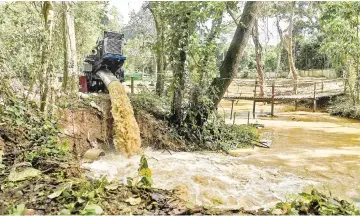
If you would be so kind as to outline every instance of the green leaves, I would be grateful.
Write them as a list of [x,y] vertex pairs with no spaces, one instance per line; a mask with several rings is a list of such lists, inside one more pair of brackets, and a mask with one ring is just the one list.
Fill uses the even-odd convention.
[[152,173],[148,166],[147,160],[145,156],[143,154],[140,160],[140,163],[138,171],[138,175],[140,179],[139,183],[138,181],[138,186],[141,187],[149,188],[152,186],[153,182],[152,177]]
[[24,204],[20,204],[15,207],[9,210],[9,213],[12,215],[16,216],[20,216],[25,215],[25,213],[26,209]]
[[85,205],[87,206],[83,209],[85,210],[80,211],[80,214],[85,215],[101,215],[103,212],[103,210],[99,205],[95,204],[88,204],[90,205]]
[[325,195],[321,193],[316,190],[312,190],[311,194],[307,193],[301,193],[290,202],[283,202],[277,203],[275,207],[272,210],[272,214],[300,215],[299,214],[303,215],[348,215],[356,215],[360,213],[360,211],[353,206],[353,205],[348,202],[344,200],[338,200],[334,198]]
[[29,165],[31,166],[31,164],[23,163],[22,164],[18,164],[14,165],[10,172],[9,177],[8,175],[8,180],[13,182],[25,180],[31,178],[36,177],[41,175],[41,171],[38,170],[31,167],[27,167],[24,168],[20,170],[20,168],[19,167],[24,165],[29,166]]
[[71,189],[72,185],[72,182],[66,182],[62,184],[56,189],[56,191],[49,195],[48,194],[48,198],[52,199],[58,197],[66,190]]

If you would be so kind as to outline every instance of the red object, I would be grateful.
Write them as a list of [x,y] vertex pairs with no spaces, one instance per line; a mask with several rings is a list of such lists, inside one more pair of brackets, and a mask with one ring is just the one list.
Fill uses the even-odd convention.
[[87,76],[80,76],[79,79],[79,92],[88,92],[86,77]]

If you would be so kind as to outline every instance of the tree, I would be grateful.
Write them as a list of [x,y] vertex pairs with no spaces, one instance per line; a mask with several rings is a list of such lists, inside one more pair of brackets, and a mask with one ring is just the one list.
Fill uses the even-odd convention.
[[208,94],[209,97],[216,107],[224,95],[226,90],[229,86],[236,75],[238,70],[238,67],[249,38],[251,34],[254,24],[259,12],[260,2],[246,2],[240,21],[235,32],[235,33],[224,60],[220,68],[220,77],[214,79],[210,87],[210,90]]
[[252,36],[253,34],[253,41],[255,45],[256,61],[258,77],[259,82],[260,86],[260,96],[263,97],[264,95],[264,77],[262,59],[262,47],[259,40],[259,39],[258,20],[256,19],[254,26]]
[[166,63],[164,51],[165,47],[164,25],[163,14],[163,5],[158,2],[150,2],[148,6],[148,7],[152,14],[154,20],[156,31],[156,44],[155,42],[156,60],[157,69],[156,78],[156,93],[160,96],[163,94],[164,90],[164,79],[165,75]]
[[321,28],[324,33],[324,40],[321,48],[326,52],[335,63],[340,63],[344,68],[344,76],[354,105],[359,102],[359,75],[360,67],[359,63],[360,53],[359,49],[360,45],[359,29],[360,25],[359,20],[360,6],[360,2],[328,2],[322,5],[322,16],[320,20]]
[[[285,48],[285,49],[287,52],[288,62],[291,76],[292,76],[294,83],[294,84],[297,83],[298,79],[298,73],[296,69],[293,57],[293,41],[292,43],[293,37],[292,35],[293,29],[294,16],[296,1],[293,1],[291,5],[291,11],[289,19],[289,25],[287,29],[287,34],[286,32],[283,36],[283,40]],[[293,91],[296,92],[297,85],[295,85],[294,86]]]
[[64,71],[62,87],[64,92],[69,92],[76,93],[78,89],[77,88],[77,77],[78,73],[77,58],[76,42],[75,29],[74,18],[70,7],[68,2],[63,2],[63,36],[64,40],[63,45],[64,43]]
[[190,36],[193,35],[196,29],[196,19],[194,19],[194,11],[197,10],[198,3],[194,2],[192,3],[178,2],[174,2],[169,9],[175,15],[170,17],[172,19],[169,21],[170,27],[169,36],[170,42],[169,50],[170,52],[169,60],[173,73],[173,81],[172,83],[173,95],[171,111],[172,113],[172,121],[176,124],[181,124],[183,120],[184,113],[183,112],[183,105],[185,86],[186,74],[186,70],[185,66],[187,58],[187,54]]
[[107,22],[105,25],[106,30],[120,32],[123,24],[122,23],[123,18],[121,14],[119,13],[118,9],[114,6],[112,6],[109,11],[109,12],[105,13],[107,14]]
[[51,48],[52,38],[53,22],[54,12],[53,5],[51,1],[47,1],[43,3],[42,7],[43,19],[44,17],[45,34],[43,40],[44,41],[42,47],[42,59],[41,63],[42,67],[42,78],[40,82],[40,92],[41,102],[40,109],[41,111],[45,111],[46,109],[49,96],[49,90],[50,90],[50,94],[52,94],[51,89],[52,82],[54,77],[54,75],[51,63],[49,60],[50,59],[51,51],[50,53]]
[[280,20],[278,16],[276,18],[276,25],[280,40],[280,42],[278,46],[277,59],[276,73],[277,74],[279,73],[281,65],[281,57],[282,51],[284,47],[283,42],[283,34],[282,30],[280,26]]

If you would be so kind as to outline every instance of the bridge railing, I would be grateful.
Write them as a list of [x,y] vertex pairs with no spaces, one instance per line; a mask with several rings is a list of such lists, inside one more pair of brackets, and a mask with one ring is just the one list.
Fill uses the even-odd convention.
[[282,97],[294,97],[297,95],[301,98],[316,98],[318,94],[321,96],[327,93],[337,92],[341,91],[345,88],[344,85],[343,79],[329,79],[325,80],[299,80],[295,83],[291,80],[283,80],[279,81],[275,80],[266,80],[262,86],[259,80],[234,80],[227,90],[225,94],[226,97],[246,97],[261,98]]

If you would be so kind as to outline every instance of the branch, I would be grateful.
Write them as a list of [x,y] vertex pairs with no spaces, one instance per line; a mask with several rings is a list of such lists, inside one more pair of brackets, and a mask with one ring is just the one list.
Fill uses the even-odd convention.
[[239,24],[238,23],[237,19],[234,14],[231,10],[228,4],[226,2],[226,7],[227,11],[235,23],[235,24]]

